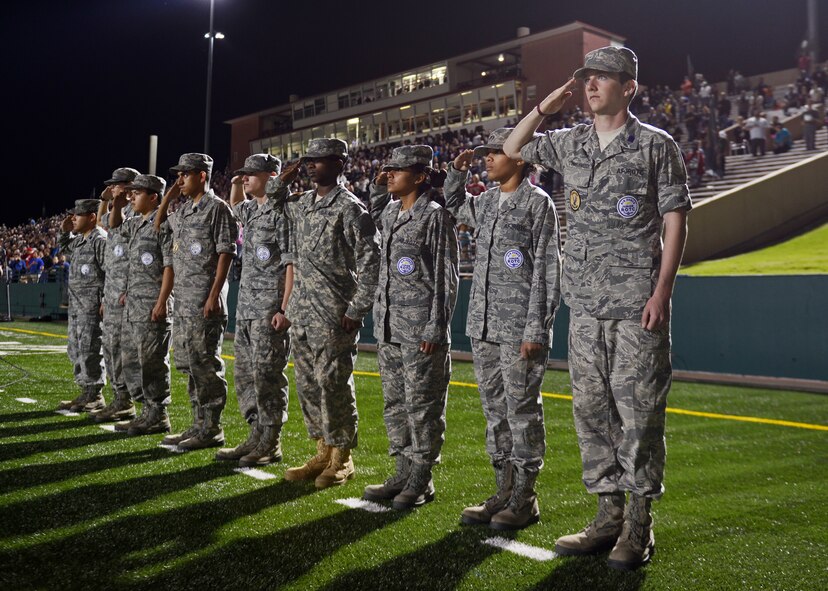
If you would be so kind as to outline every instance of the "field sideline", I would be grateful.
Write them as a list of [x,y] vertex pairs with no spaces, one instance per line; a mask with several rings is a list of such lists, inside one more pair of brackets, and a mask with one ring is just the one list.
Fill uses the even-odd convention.
[[[299,464],[312,453],[293,388],[283,442],[286,463],[262,470],[273,479],[259,480],[233,471],[234,465],[212,461],[213,450],[177,454],[158,447],[159,437],[130,438],[103,430],[83,417],[62,417],[52,411],[59,400],[75,396],[68,359],[59,349],[66,325],[17,323],[0,326],[0,469],[0,586],[4,589],[62,588],[95,589],[275,589],[455,589],[823,589],[827,578],[828,536],[824,514],[828,499],[828,397],[806,393],[675,383],[669,399],[666,495],[654,508],[657,551],[652,565],[634,574],[619,573],[604,566],[605,556],[585,559],[558,558],[551,554],[556,536],[580,529],[594,514],[594,500],[582,488],[567,373],[548,370],[544,384],[548,451],[538,487],[542,523],[509,537],[529,547],[523,556],[492,530],[459,526],[461,508],[487,498],[493,485],[483,442],[484,424],[470,363],[455,363],[449,395],[447,436],[442,463],[435,471],[436,501],[413,513],[369,512],[336,502],[360,497],[363,485],[382,481],[391,469],[382,417],[382,395],[374,355],[360,353],[356,378],[361,441],[354,455],[358,478],[343,487],[317,492],[313,487],[281,480],[285,466]],[[183,376],[173,370],[173,427],[187,426],[189,413]],[[231,386],[224,421],[228,443],[235,444],[246,435]],[[232,384],[232,341],[225,344],[228,380]]]

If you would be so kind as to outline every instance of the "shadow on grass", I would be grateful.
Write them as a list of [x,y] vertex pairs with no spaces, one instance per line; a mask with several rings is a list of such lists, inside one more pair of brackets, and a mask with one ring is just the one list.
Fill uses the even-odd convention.
[[482,544],[482,540],[492,536],[492,532],[486,528],[464,528],[453,532],[436,542],[388,561],[374,568],[347,573],[339,577],[323,588],[327,591],[340,591],[344,589],[381,589],[385,590],[404,589],[453,589],[466,577],[469,572],[499,550],[491,546]]
[[63,421],[16,426],[0,429],[0,439],[41,434],[52,432],[96,425],[94,422],[61,420]]
[[[99,433],[77,437],[9,443],[0,446],[0,462],[22,458],[34,454],[56,452],[116,440],[124,440],[123,434],[100,432]],[[80,424],[85,427],[89,424]]]
[[644,583],[646,576],[646,567],[632,572],[619,571],[606,565],[607,553],[598,555],[594,556],[563,558],[559,558],[550,564],[556,565],[549,576],[535,586],[532,591],[558,590],[575,591],[593,591],[601,589],[611,589],[615,591],[633,591],[639,589]]
[[166,458],[170,458],[170,453],[163,449],[155,447],[148,449],[125,452],[57,463],[30,465],[0,472],[0,491],[6,493],[21,489],[57,482],[82,475],[127,466],[131,466]]
[[39,533],[45,530],[73,525],[91,519],[104,516],[113,511],[141,503],[160,496],[189,488],[200,483],[231,474],[233,466],[214,462],[207,465],[102,484],[91,484],[3,506],[0,510],[3,537]]
[[[79,533],[14,551],[0,551],[0,587],[9,588],[3,581],[13,581],[16,590],[52,587],[59,581],[74,589],[120,589],[141,588],[164,589],[195,589],[270,588],[298,577],[337,549],[400,517],[397,513],[371,514],[353,509],[262,537],[240,539],[174,567],[168,563],[181,557],[204,550],[215,544],[218,531],[235,520],[256,514],[268,508],[295,500],[314,491],[312,487],[281,481],[271,486],[262,486],[241,495],[197,503],[152,514],[132,515],[87,529]],[[135,570],[163,568],[158,574],[143,572],[130,579]]]
[[54,417],[56,413],[54,410],[40,410],[36,411],[31,411],[12,413],[8,413],[0,415],[0,423],[26,421],[41,418],[50,417]]

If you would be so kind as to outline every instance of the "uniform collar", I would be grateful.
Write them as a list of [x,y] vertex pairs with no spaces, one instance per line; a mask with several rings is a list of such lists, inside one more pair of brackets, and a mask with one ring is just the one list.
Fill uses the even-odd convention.
[[589,128],[589,132],[583,135],[579,140],[584,146],[586,153],[592,155],[594,160],[601,161],[626,151],[631,151],[638,150],[641,127],[641,123],[632,113],[628,113],[627,120],[622,130],[617,137],[613,139],[603,152],[601,151],[596,130],[593,123]]
[[310,209],[313,210],[330,207],[340,192],[344,190],[344,186],[340,184],[332,190],[317,203],[316,200],[318,194],[316,190],[310,191],[309,193],[310,199],[310,203],[306,204],[306,209]]
[[408,221],[414,219],[418,219],[422,216],[424,211],[428,208],[430,201],[425,193],[419,196],[418,196],[411,208],[403,212],[404,213],[395,220],[395,228]]

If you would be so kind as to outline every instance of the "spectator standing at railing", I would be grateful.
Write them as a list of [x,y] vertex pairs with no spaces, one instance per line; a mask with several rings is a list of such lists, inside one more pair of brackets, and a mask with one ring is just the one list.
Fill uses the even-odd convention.
[[751,152],[753,156],[761,155],[764,156],[766,152],[766,148],[767,136],[770,125],[763,112],[759,112],[745,122],[745,127],[749,133]]
[[802,115],[803,127],[803,137],[805,142],[806,150],[812,150],[816,149],[816,131],[820,114],[818,110],[814,108],[813,104],[810,101],[806,106],[805,110]]

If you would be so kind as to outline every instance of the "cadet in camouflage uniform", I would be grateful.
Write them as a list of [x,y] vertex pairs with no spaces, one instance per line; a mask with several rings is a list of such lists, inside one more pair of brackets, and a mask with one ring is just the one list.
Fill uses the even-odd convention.
[[450,166],[445,191],[448,209],[457,215],[458,222],[475,228],[476,254],[466,330],[471,339],[475,371],[484,413],[487,421],[486,447],[494,468],[497,492],[482,504],[464,509],[461,519],[465,524],[488,524],[495,529],[510,530],[521,529],[538,521],[540,516],[534,484],[542,467],[545,450],[545,432],[540,388],[544,375],[554,316],[560,300],[560,238],[555,207],[550,197],[526,178],[534,167],[519,160],[512,160],[502,152],[503,143],[513,130],[500,127],[490,135],[486,144],[475,149],[473,155],[485,159],[488,177],[501,185],[476,196],[464,192],[473,151],[463,151]]
[[[173,233],[173,265],[175,280],[173,335],[175,367],[188,376],[188,389],[193,415],[193,425],[183,432],[165,437],[162,443],[189,450],[220,446],[224,443],[224,434],[220,423],[221,413],[226,403],[227,385],[221,351],[227,320],[227,273],[236,249],[238,226],[229,205],[213,193],[208,186],[214,160],[206,154],[188,153],[180,157],[179,164],[169,170],[178,175],[177,183],[180,193],[190,198],[168,219]],[[167,216],[167,210],[172,199],[177,198],[178,191],[169,191],[164,198],[155,219],[156,228],[160,229]]]
[[[373,221],[360,200],[337,182],[348,156],[346,142],[336,139],[312,139],[302,160],[317,188],[285,202],[285,211],[290,221],[296,279],[294,291],[288,305],[287,316],[292,324],[291,333],[297,391],[309,436],[317,440],[317,454],[301,467],[288,469],[284,477],[289,480],[314,480],[318,488],[344,483],[355,475],[350,451],[357,446],[357,413],[353,372],[362,317],[371,309],[376,290],[379,267],[379,236]],[[268,182],[268,194],[278,202],[285,201],[289,184],[298,176],[299,162]]]
[[[612,548],[607,564],[615,568],[634,569],[649,561],[654,549],[650,506],[663,492],[665,409],[671,378],[669,314],[671,296],[686,237],[686,215],[691,206],[682,154],[673,139],[661,130],[640,122],[627,110],[637,88],[637,57],[628,48],[604,47],[587,54],[584,64],[565,85],[552,93],[521,121],[504,146],[505,153],[555,170],[563,174],[569,208],[562,280],[562,293],[571,310],[569,360],[573,392],[573,410],[583,465],[583,479],[588,491],[599,495],[598,517],[578,534],[561,537],[556,544],[558,554],[586,554]],[[595,116],[595,124],[550,132],[541,138],[530,139],[545,116],[559,110],[578,80],[583,80],[588,101]],[[625,492],[630,494],[624,510]]]
[[134,355],[134,360],[123,359],[125,367],[128,363],[137,364],[136,383],[129,386],[136,394],[136,400],[144,405],[138,419],[116,423],[116,431],[125,431],[130,435],[143,435],[169,432],[171,428],[167,408],[171,401],[169,352],[171,333],[173,275],[172,236],[169,224],[165,222],[156,231],[155,220],[166,184],[165,180],[155,175],[139,175],[126,187],[131,191],[132,205],[135,215],[123,221],[120,214],[123,198],[115,199],[111,224],[127,241],[128,272],[123,341],[123,355]]
[[396,473],[382,484],[366,486],[363,497],[369,500],[393,499],[393,508],[406,509],[421,505],[434,499],[432,467],[439,462],[445,431],[445,412],[451,368],[450,347],[450,323],[456,303],[459,276],[457,235],[453,217],[430,197],[431,188],[442,185],[444,177],[431,169],[433,149],[425,145],[396,147],[371,190],[371,213],[382,237],[379,283],[374,306],[374,335],[378,344],[378,361],[383,386],[384,418],[389,440],[389,453],[396,461]]
[[104,262],[106,243],[106,232],[96,224],[100,199],[82,199],[76,201],[74,209],[63,221],[59,241],[61,251],[70,261],[68,284],[69,312],[68,321],[68,354],[73,366],[75,380],[81,389],[81,394],[71,401],[61,401],[58,410],[82,411],[87,412],[105,407],[104,399],[101,392],[105,383],[105,370],[102,346],[102,327],[101,308],[104,285]]
[[[241,466],[264,465],[282,460],[280,437],[282,425],[287,421],[288,381],[284,371],[287,365],[290,346],[288,332],[289,322],[284,314],[293,282],[293,269],[289,252],[289,226],[281,205],[266,197],[265,191],[267,180],[281,171],[281,160],[269,154],[256,154],[247,158],[243,168],[236,171],[231,192],[231,206],[243,229],[242,270],[237,302],[234,346],[235,356],[234,381],[239,408],[250,429],[248,439],[234,448],[220,449],[215,458],[221,460],[238,460]],[[249,200],[245,200],[245,193],[254,196]]]
[[104,409],[90,414],[96,422],[104,422],[131,419],[135,417],[135,409],[132,401],[134,392],[130,392],[129,386],[139,383],[134,372],[128,377],[129,369],[125,368],[124,362],[131,364],[136,361],[135,351],[128,351],[122,355],[122,342],[126,340],[122,334],[126,331],[124,309],[121,298],[126,291],[126,280],[128,267],[127,246],[127,239],[118,228],[113,231],[110,224],[111,214],[106,208],[117,200],[124,205],[123,216],[128,217],[132,214],[131,208],[122,197],[128,194],[127,184],[133,181],[139,171],[131,168],[119,168],[112,172],[112,177],[104,183],[107,187],[102,196],[102,201],[98,214],[98,223],[107,233],[107,246],[104,264],[105,276],[103,307],[103,344],[104,356],[107,373],[113,392],[113,399]]

